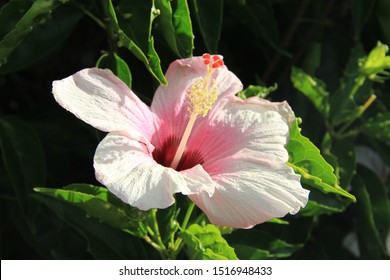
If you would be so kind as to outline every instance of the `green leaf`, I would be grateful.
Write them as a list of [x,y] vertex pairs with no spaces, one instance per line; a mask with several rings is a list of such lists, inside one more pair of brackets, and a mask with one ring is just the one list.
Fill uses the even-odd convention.
[[383,80],[390,77],[390,56],[386,56],[387,52],[389,51],[389,47],[381,42],[377,42],[377,45],[370,52],[366,57],[359,59],[359,72],[361,73],[369,79],[378,82],[383,82]]
[[143,232],[139,226],[139,224],[143,217],[143,213],[133,208],[130,214],[127,210],[125,204],[121,202],[104,188],[85,184],[72,184],[62,189],[40,188],[35,188],[36,192],[55,198],[85,211],[89,215],[116,228],[129,233],[138,237],[142,237],[146,235],[146,232]]
[[97,259],[136,259],[147,258],[146,253],[138,238],[133,238],[123,231],[119,231],[93,217],[88,215],[82,210],[69,204],[48,196],[38,195],[36,194],[32,196],[38,201],[44,204],[53,211],[64,221],[69,225],[86,240],[87,244],[85,249]]
[[153,20],[154,20],[156,11],[153,0],[146,1],[142,0],[137,0],[135,1],[121,1],[116,12],[111,1],[107,1],[105,8],[110,16],[110,22],[115,33],[118,37],[118,46],[127,48],[131,52],[141,61],[142,61],[150,73],[162,84],[166,85],[167,82],[161,68],[159,57],[154,48],[154,41],[151,35],[151,28]]
[[20,207],[26,216],[31,216],[35,209],[30,203],[28,196],[32,191],[34,186],[45,185],[46,177],[46,165],[43,151],[41,143],[35,132],[27,123],[16,117],[5,116],[0,119],[0,148],[3,162]]
[[275,85],[268,87],[264,87],[260,86],[250,85],[245,89],[238,93],[237,96],[241,98],[242,99],[246,99],[250,97],[256,96],[262,98],[264,98],[268,96],[269,94],[277,89],[277,84],[273,84]]
[[298,120],[296,119],[292,124],[290,132],[290,139],[288,143],[287,148],[289,155],[289,160],[288,165],[292,167],[296,173],[301,174],[301,182],[309,185],[319,190],[324,193],[331,193],[340,195],[346,197],[355,202],[356,201],[355,197],[337,185],[337,178],[331,165],[327,163],[320,153],[319,149],[307,138],[301,135],[298,125]]
[[234,247],[237,254],[241,260],[258,260],[271,259],[275,259],[276,257],[272,255],[269,251],[261,249],[246,245],[235,245]]
[[223,17],[223,10],[224,2],[223,0],[205,1],[197,0],[193,0],[194,10],[200,29],[202,35],[207,49],[211,53],[218,53],[218,44],[220,39]]
[[167,43],[176,55],[181,58],[191,57],[194,46],[193,42],[194,38],[192,30],[192,25],[188,6],[186,0],[176,0],[172,1],[168,0],[155,0],[155,4],[160,13],[156,20],[158,22],[158,26],[162,33]]
[[[82,15],[81,11],[76,11],[60,5],[65,1],[51,0],[38,0],[30,2],[26,0],[31,6],[23,16],[15,23],[15,27],[6,34],[0,42],[0,72],[3,73],[14,71],[31,64],[37,61],[45,56],[61,45]],[[10,13],[12,14],[16,13],[15,9],[25,10],[28,6],[15,3],[20,1],[11,1],[2,12],[0,16],[4,16],[6,20]],[[3,28],[5,32],[9,27]],[[57,8],[62,8],[58,11],[57,12]],[[0,22],[3,22],[1,17]]]
[[359,79],[358,65],[358,61],[361,57],[365,55],[362,45],[359,42],[356,46],[351,49],[349,59],[344,71],[344,74],[341,79],[340,86],[340,90],[331,96],[330,103],[329,117],[331,125],[334,127],[351,119],[351,115],[355,115],[358,109],[355,100],[355,95],[359,92],[361,87],[364,80]]
[[304,187],[310,190],[310,199],[307,204],[304,208],[300,210],[299,215],[306,216],[304,217],[309,217],[327,214],[328,215],[336,213],[340,213],[344,212],[346,208],[349,204],[349,200],[345,199],[341,199],[341,197],[335,196],[331,196],[322,192],[317,189],[305,185]]
[[364,123],[362,127],[362,131],[370,137],[373,137],[384,142],[385,144],[390,146],[390,112],[385,112],[387,113],[379,113],[374,117],[371,118]]
[[357,171],[358,176],[355,176],[352,184],[358,198],[358,202],[356,206],[357,212],[357,231],[361,256],[364,259],[377,259],[388,258],[389,256],[386,251],[386,240],[390,227],[390,207],[387,193],[385,187],[381,181],[372,171],[365,167],[359,165]]
[[102,55],[99,59],[96,64],[97,67],[102,68],[108,68],[126,84],[131,88],[132,80],[132,76],[129,68],[126,62],[115,53],[114,52],[110,52]]
[[[287,258],[304,246],[301,244],[292,244],[278,238],[268,232],[255,229],[249,231],[245,230],[238,230],[232,233],[228,240],[232,240],[230,242],[234,248],[239,259],[251,260],[258,259],[274,259]],[[237,243],[235,242],[240,241]]]
[[351,181],[356,172],[355,146],[350,141],[346,140],[333,140],[331,149],[331,153],[336,156],[338,164],[339,177],[340,185],[345,189],[350,186]]
[[302,70],[298,68],[293,67],[292,70],[291,79],[295,88],[305,95],[313,104],[315,107],[321,114],[325,118],[327,118],[329,111],[329,94],[326,89],[324,83],[320,80],[316,78],[309,75]]
[[186,250],[187,254],[191,259],[212,260],[225,260],[229,259],[234,260],[238,260],[233,248],[226,242],[226,240],[222,236],[219,230],[216,226],[212,224],[208,224],[204,226],[199,226],[198,224],[194,224],[190,226],[185,230],[179,233],[185,244],[187,245]]

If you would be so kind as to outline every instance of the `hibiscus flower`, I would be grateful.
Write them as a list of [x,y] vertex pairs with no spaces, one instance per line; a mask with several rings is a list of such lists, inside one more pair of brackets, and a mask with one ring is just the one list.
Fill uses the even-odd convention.
[[307,204],[309,192],[301,187],[299,176],[287,165],[288,154],[285,148],[289,135],[289,128],[294,118],[294,113],[286,102],[277,103],[254,97],[243,100],[235,96],[242,88],[241,81],[225,66],[221,56],[207,54],[202,57],[196,57],[174,61],[167,70],[166,76],[168,86],[160,85],[156,91],[150,107],[145,104],[118,78],[111,71],[94,68],[84,69],[65,79],[53,82],[53,94],[58,103],[83,121],[100,130],[108,133],[98,146],[94,158],[94,166],[97,179],[124,202],[142,210],[154,208],[166,208],[174,203],[174,193],[181,193],[189,196],[214,224],[238,228],[248,228],[274,217],[282,217],[289,213],[294,214]]

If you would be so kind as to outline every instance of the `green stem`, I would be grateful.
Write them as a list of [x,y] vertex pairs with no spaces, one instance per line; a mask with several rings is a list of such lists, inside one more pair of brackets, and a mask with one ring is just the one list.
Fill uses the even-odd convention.
[[84,7],[81,5],[76,2],[78,1],[76,1],[72,2],[72,6],[73,5],[80,9],[86,15],[92,19],[94,21],[102,28],[105,30],[107,29],[107,27],[104,22],[97,17]]
[[190,200],[188,208],[181,227],[182,230],[185,230],[187,226],[192,213],[195,206],[195,203],[191,200]]
[[108,41],[109,47],[112,52],[116,52],[118,47],[117,46],[117,39],[118,37],[116,33],[117,19],[116,17],[114,8],[112,3],[111,0],[101,0],[101,2],[103,9],[104,16],[104,20],[106,23],[107,29]]
[[[375,101],[376,97],[376,95],[375,94],[371,94],[367,101],[361,106],[360,107],[358,112],[355,118],[352,119],[348,122],[339,130],[338,135],[343,134],[344,131],[349,128],[350,125],[366,111],[371,104]],[[342,135],[345,137],[346,134]]]

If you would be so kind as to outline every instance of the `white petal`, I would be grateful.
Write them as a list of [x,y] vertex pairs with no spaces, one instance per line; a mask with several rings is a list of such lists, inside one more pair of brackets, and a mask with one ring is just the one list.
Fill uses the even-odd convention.
[[235,158],[225,161],[225,173],[213,176],[213,180],[219,185],[216,189],[212,198],[205,194],[191,195],[190,197],[206,214],[212,223],[219,225],[237,228],[249,228],[275,217],[283,217],[288,213],[295,214],[300,208],[305,206],[308,200],[308,196],[309,192],[301,187],[300,182],[300,177],[293,172],[291,168],[284,164],[279,164],[275,162],[263,161],[253,158],[248,158],[245,155],[245,160]]
[[119,131],[146,143],[146,139],[150,140],[155,131],[154,123],[154,117],[148,106],[143,103],[127,86],[109,70],[105,70],[94,68],[82,70],[71,76],[62,80],[54,81],[52,90],[55,98],[58,103],[84,121],[98,129],[107,132]]
[[163,167],[155,162],[145,144],[130,139],[124,136],[110,132],[99,145],[96,151],[94,159],[94,165],[97,179],[124,202],[129,204],[142,210],[147,210],[153,208],[166,208],[174,203],[173,194],[180,192],[186,195],[198,193],[200,191],[213,192],[213,186],[206,185],[200,180],[201,176],[190,178],[170,168]]

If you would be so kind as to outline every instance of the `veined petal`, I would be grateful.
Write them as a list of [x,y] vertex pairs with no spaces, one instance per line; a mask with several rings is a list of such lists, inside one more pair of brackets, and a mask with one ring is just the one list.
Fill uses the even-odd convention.
[[288,213],[295,214],[300,208],[305,206],[308,200],[309,191],[302,188],[300,184],[300,176],[295,174],[291,168],[284,164],[273,161],[258,159],[241,155],[222,162],[220,167],[226,172],[213,176],[213,180],[219,185],[216,189],[214,195],[211,197],[203,193],[196,195],[191,195],[190,198],[204,211],[211,222],[215,224],[225,226],[237,228],[249,228],[275,217],[283,217]]
[[[188,122],[189,115],[187,108],[187,93],[194,82],[196,78],[207,76],[207,68],[201,57],[194,57],[175,61],[169,66],[165,76],[168,81],[168,86],[160,85],[155,93],[153,101],[151,105],[151,110],[162,120],[164,120],[159,129],[158,138],[152,141],[155,143],[160,140],[160,144],[169,137],[173,135],[181,137]],[[218,99],[227,96],[232,96],[242,89],[242,84],[238,78],[224,66],[214,71],[212,77],[216,80],[216,84],[219,88],[218,95]]]
[[193,131],[188,143],[188,148],[198,150],[201,154],[204,160],[203,166],[209,174],[214,175],[220,173],[218,162],[234,155],[244,149],[254,152],[257,157],[271,159],[281,162],[286,162],[288,159],[288,154],[285,148],[289,135],[289,127],[294,117],[292,110],[286,102],[274,103],[258,98],[250,98],[244,101],[234,97],[224,99],[225,105],[219,110],[213,111],[208,119],[204,121],[201,125],[194,127]]
[[163,167],[154,161],[149,150],[146,145],[122,135],[113,133],[109,133],[102,141],[97,148],[94,159],[94,165],[97,179],[124,202],[129,204],[142,210],[147,210],[153,208],[166,208],[174,203],[173,194],[180,192],[186,195],[193,194],[203,191],[209,193],[214,191],[214,186],[204,184],[204,178],[200,175],[188,177],[170,168]]
[[107,132],[119,131],[146,143],[150,140],[151,136],[155,132],[154,121],[154,117],[149,107],[142,102],[127,86],[109,70],[104,70],[96,68],[88,68],[80,71],[73,75],[62,80],[54,81],[52,91],[57,102],[63,107],[87,123],[100,130]]

